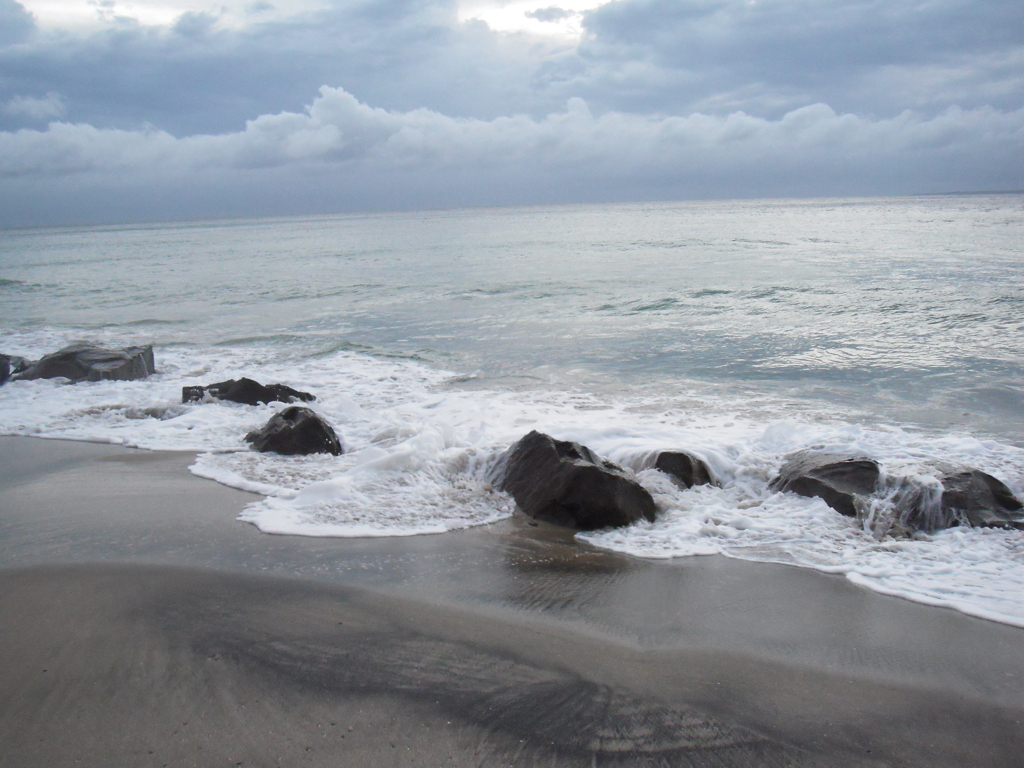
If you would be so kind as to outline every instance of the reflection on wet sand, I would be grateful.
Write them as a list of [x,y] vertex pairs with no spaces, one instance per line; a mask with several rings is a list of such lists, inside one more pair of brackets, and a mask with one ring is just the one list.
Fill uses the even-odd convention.
[[187,475],[191,455],[136,452],[110,446],[0,437],[0,667],[6,704],[0,710],[0,765],[47,766],[82,758],[85,764],[189,764],[203,751],[199,764],[258,764],[269,753],[292,765],[509,765],[924,766],[1011,765],[1024,746],[1024,631],[861,590],[842,578],[799,569],[709,557],[660,562],[632,559],[582,546],[568,532],[518,517],[484,529],[407,539],[347,540],[268,536],[234,519],[249,496]]

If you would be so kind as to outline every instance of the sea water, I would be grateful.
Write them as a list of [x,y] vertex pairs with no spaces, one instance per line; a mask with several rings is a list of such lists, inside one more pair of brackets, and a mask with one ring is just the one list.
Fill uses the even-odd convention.
[[[142,381],[68,384],[65,380],[17,381],[0,388],[0,432],[198,452],[193,473],[265,496],[241,515],[267,533],[338,537],[428,534],[493,523],[514,513],[514,501],[488,484],[488,472],[501,452],[532,428],[581,443],[630,469],[657,500],[657,521],[577,536],[589,545],[651,559],[717,554],[837,572],[868,588],[1024,627],[1024,532],[961,528],[912,538],[885,536],[813,499],[770,491],[769,483],[788,454],[809,446],[873,456],[888,475],[930,475],[938,461],[993,473],[1024,499],[1024,195],[1007,194],[879,199],[705,202],[366,214],[0,232],[0,352],[36,358],[80,339],[106,346],[153,344],[159,374]],[[342,456],[289,457],[253,452],[243,439],[284,405],[248,406],[224,402],[181,403],[181,388],[245,376],[315,393],[314,408],[336,427],[346,451]],[[643,462],[659,449],[686,449],[707,460],[721,486],[681,490]]]

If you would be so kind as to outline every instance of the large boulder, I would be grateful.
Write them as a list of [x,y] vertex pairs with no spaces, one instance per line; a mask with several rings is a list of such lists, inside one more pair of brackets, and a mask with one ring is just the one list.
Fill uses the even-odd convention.
[[496,486],[512,495],[520,509],[530,517],[579,530],[592,530],[612,526],[624,526],[641,519],[653,521],[655,517],[655,505],[652,496],[620,467],[599,457],[581,444],[559,440],[533,430],[516,443],[499,459],[492,476]]
[[976,469],[947,470],[938,478],[941,485],[941,495],[923,492],[907,494],[898,502],[899,522],[905,529],[929,532],[958,526],[1016,528],[1024,531],[1024,506],[1002,482],[991,475]]
[[660,451],[655,460],[653,466],[657,469],[670,476],[676,484],[688,489],[695,485],[714,484],[715,480],[707,464],[699,458],[685,451]]
[[45,356],[20,373],[13,375],[11,379],[24,380],[64,377],[72,381],[127,380],[142,379],[156,372],[152,347],[129,347],[122,349],[106,349],[84,343],[78,343],[66,347],[53,354]]
[[303,455],[317,453],[328,453],[336,456],[343,454],[343,449],[333,428],[321,417],[310,409],[302,406],[291,406],[274,415],[262,428],[246,435],[245,439],[261,452],[274,452],[286,455]]
[[13,376],[20,373],[29,367],[30,363],[22,357],[4,354],[0,354],[0,385],[4,384]]
[[182,388],[182,403],[202,401],[207,395],[215,399],[226,400],[249,405],[265,404],[278,401],[288,403],[314,401],[316,396],[292,388],[282,384],[263,385],[256,381],[248,378],[242,378],[238,380],[233,379],[204,386],[187,386]]
[[770,483],[770,488],[777,491],[791,491],[804,496],[821,498],[831,507],[842,514],[851,517],[858,516],[855,501],[858,496],[865,496],[875,493],[879,484],[880,473],[879,464],[870,458],[846,456],[829,452],[806,451],[792,455],[781,468],[778,476]]

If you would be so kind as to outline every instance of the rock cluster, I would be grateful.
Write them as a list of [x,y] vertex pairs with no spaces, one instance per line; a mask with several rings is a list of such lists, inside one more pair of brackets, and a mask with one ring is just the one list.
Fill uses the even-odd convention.
[[[322,453],[340,455],[344,452],[341,443],[333,427],[322,417],[309,408],[293,405],[272,416],[264,426],[247,434],[244,439],[260,452],[271,452],[287,455],[304,455]],[[188,386],[182,388],[182,403],[200,402],[206,399],[223,400],[249,405],[267,404],[273,402],[293,403],[314,401],[316,396],[282,384],[263,385],[254,380],[244,377],[237,380],[232,379],[203,386]]]
[[237,380],[232,379],[203,386],[187,386],[182,388],[182,403],[203,401],[208,395],[211,399],[225,400],[248,405],[266,404],[272,402],[310,402],[316,399],[314,395],[294,389],[282,384],[263,385],[253,379],[243,378]]
[[[809,449],[790,456],[769,485],[772,490],[820,498],[842,515],[869,520],[883,503],[889,511],[889,532],[933,531],[956,526],[999,527],[1024,530],[1024,506],[1000,480],[973,467],[941,468],[933,479],[912,477],[886,477],[877,461],[869,457]],[[600,457],[585,446],[532,431],[509,448],[496,463],[490,475],[496,487],[511,494],[522,511],[530,517],[579,530],[590,530],[655,520],[656,508],[652,495],[637,482],[631,471]],[[156,372],[152,346],[109,349],[78,342],[34,362],[0,353],[0,386],[8,381],[63,377],[71,382],[142,379]],[[258,451],[294,455],[318,453],[341,455],[344,449],[332,426],[310,408],[293,405],[274,415],[264,426],[244,437]],[[314,395],[280,384],[264,385],[247,377],[182,388],[182,403],[223,400],[249,405],[314,401]],[[718,483],[707,463],[698,456],[683,450],[658,451],[640,467],[659,469],[681,488]]]
[[1006,485],[991,475],[973,468],[945,468],[938,472],[934,485],[916,478],[893,477],[883,480],[879,464],[866,456],[847,456],[825,452],[807,451],[792,455],[769,486],[774,490],[794,492],[804,496],[821,498],[833,509],[849,517],[866,516],[871,505],[887,495],[891,508],[890,523],[894,532],[931,532],[957,526],[1014,528],[1024,530],[1024,507]]
[[[17,356],[0,354],[0,386],[8,381],[50,378],[65,378],[74,383],[85,381],[142,379],[156,372],[152,346],[109,349],[78,342],[33,362]],[[339,455],[343,452],[341,443],[331,425],[310,409],[302,407],[290,407],[275,415],[260,429],[250,433],[245,437],[258,451],[271,451],[288,455],[319,453]],[[219,382],[206,386],[182,387],[182,403],[202,401],[207,397],[252,405],[281,401],[286,403],[314,401],[314,395],[280,384],[263,385],[251,379],[242,378]]]
[[[884,532],[899,534],[934,531],[962,525],[1024,529],[1024,506],[1000,480],[975,468],[941,468],[932,484],[925,478],[885,477],[877,461],[869,457],[809,449],[790,456],[769,485],[772,490],[820,498],[842,515],[864,519],[875,504],[886,500],[891,517]],[[655,505],[649,493],[623,468],[600,457],[582,444],[562,441],[533,430],[500,457],[491,476],[497,488],[511,493],[521,511],[533,518],[580,530],[628,525],[639,520],[654,521]],[[686,450],[661,451],[645,461],[643,467],[653,467],[669,475],[682,488],[717,482],[706,462]]]

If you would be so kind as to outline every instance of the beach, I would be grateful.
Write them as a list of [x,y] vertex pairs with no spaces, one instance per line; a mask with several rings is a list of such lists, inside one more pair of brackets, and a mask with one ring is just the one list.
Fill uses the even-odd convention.
[[100,444],[6,436],[0,439],[0,689],[0,766],[107,765],[326,765],[1005,766],[1017,764],[1024,742],[1024,630],[867,591],[836,575],[714,556],[647,561],[589,548],[566,533],[516,516],[489,526],[441,535],[393,539],[340,539],[266,535],[235,517],[256,496],[189,475],[191,453],[142,451]]

